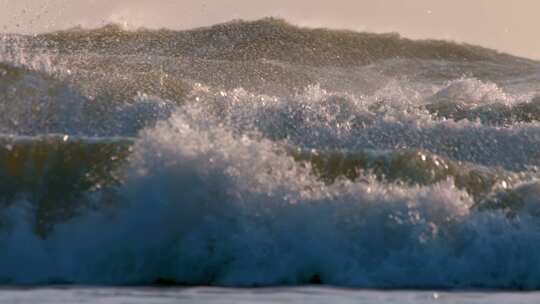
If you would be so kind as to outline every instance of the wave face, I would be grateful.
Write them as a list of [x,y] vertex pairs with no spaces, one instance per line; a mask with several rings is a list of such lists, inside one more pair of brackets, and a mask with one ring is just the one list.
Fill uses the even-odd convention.
[[447,288],[540,289],[540,95],[540,63],[473,46],[440,41],[412,41],[398,36],[299,28],[280,20],[266,19],[254,22],[239,21],[191,31],[149,30],[126,31],[114,25],[94,30],[77,29],[35,36],[2,35],[0,44],[0,284],[168,284],[242,286],[317,284],[370,288]]

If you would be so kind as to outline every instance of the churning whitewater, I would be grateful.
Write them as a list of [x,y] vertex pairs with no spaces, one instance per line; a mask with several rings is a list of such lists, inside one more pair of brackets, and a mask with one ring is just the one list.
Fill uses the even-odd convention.
[[238,286],[263,286],[317,283],[366,288],[461,288],[540,289],[540,63],[474,46],[441,41],[412,41],[395,34],[374,34],[299,28],[281,20],[265,19],[251,22],[238,21],[189,31],[147,30],[128,31],[115,24],[94,30],[78,29],[31,36],[5,34],[0,37],[0,284],[172,284]]

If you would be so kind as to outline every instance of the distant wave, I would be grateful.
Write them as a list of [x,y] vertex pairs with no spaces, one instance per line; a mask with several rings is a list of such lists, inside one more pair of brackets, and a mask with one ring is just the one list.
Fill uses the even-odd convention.
[[[471,45],[434,40],[416,41],[400,37],[398,33],[382,34],[362,33],[322,29],[310,29],[297,27],[279,19],[268,18],[257,21],[235,21],[206,28],[183,31],[141,29],[133,31],[126,30],[114,23],[95,30],[76,29],[51,33],[38,36],[36,40],[61,52],[97,51],[101,53],[118,54],[139,54],[151,51],[154,55],[199,57],[205,59],[243,61],[263,59],[318,66],[331,65],[345,66],[352,65],[363,65],[390,58],[405,58],[465,61],[515,61],[517,58],[491,50]],[[523,63],[528,60],[520,59]]]

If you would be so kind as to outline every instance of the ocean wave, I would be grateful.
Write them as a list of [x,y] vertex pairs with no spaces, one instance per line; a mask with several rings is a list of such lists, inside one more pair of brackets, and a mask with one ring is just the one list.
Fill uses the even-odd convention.
[[114,192],[106,191],[106,202],[94,207],[94,201],[86,199],[88,195],[102,189],[109,189],[121,183],[122,178],[119,169],[126,160],[132,140],[125,138],[96,139],[80,138],[74,138],[67,135],[41,137],[8,137],[0,139],[0,208],[8,208],[23,201],[28,201],[36,213],[31,221],[37,235],[44,236],[52,230],[57,223],[64,222],[90,208],[102,208],[115,205]]
[[116,87],[106,86],[114,92],[124,92],[123,98],[113,99],[106,89],[98,90],[98,94],[93,96],[66,81],[42,72],[30,70],[26,68],[0,63],[0,133],[18,135],[66,134],[73,135],[100,136],[133,136],[141,129],[169,116],[175,104],[169,101],[137,91],[131,96],[126,90],[122,84]]
[[[395,82],[369,96],[360,96],[326,91],[318,86],[310,86],[295,96],[282,98],[252,93],[242,89],[230,91],[214,90],[204,86],[195,87],[186,104],[179,110],[187,112],[194,121],[211,121],[228,127],[240,134],[259,132],[263,137],[276,141],[285,141],[302,149],[333,150],[345,149],[350,151],[367,150],[394,150],[398,149],[423,150],[451,159],[489,166],[498,166],[513,170],[522,170],[528,167],[537,165],[537,148],[536,140],[539,131],[537,123],[524,123],[517,120],[507,127],[468,120],[456,121],[439,117],[426,110],[426,99],[436,95],[426,95],[408,86],[407,82]],[[520,104],[519,97],[507,100]],[[519,154],[511,148],[519,144]],[[495,99],[489,100],[489,104],[499,102]],[[439,90],[447,90],[445,85]]]
[[433,40],[415,41],[400,37],[397,33],[383,34],[360,33],[322,29],[309,29],[296,27],[280,19],[268,18],[256,21],[235,21],[206,28],[185,31],[157,30],[142,29],[134,31],[125,30],[121,26],[112,24],[95,30],[76,29],[46,34],[39,37],[60,51],[69,52],[94,51],[121,54],[137,54],[152,49],[152,53],[167,56],[188,56],[224,60],[257,60],[264,59],[318,66],[323,65],[363,65],[390,58],[408,58],[464,61],[515,61],[515,58],[476,46]]
[[540,289],[539,261],[540,185],[539,63],[472,46],[440,41],[412,41],[395,34],[375,34],[300,28],[274,18],[251,22],[237,21],[206,28],[184,31],[138,29],[131,32],[113,25],[94,30],[80,29],[30,36],[0,34],[0,284],[146,284],[165,283],[195,285],[260,286],[316,283],[369,288],[459,288]]
[[117,190],[122,200],[122,207],[106,211],[90,211],[59,225],[43,240],[33,232],[27,217],[35,211],[22,201],[1,211],[3,227],[0,233],[0,279],[3,283],[22,284],[51,283],[110,284],[144,284],[167,281],[182,284],[206,284],[232,286],[252,286],[294,284],[316,282],[341,286],[407,288],[538,288],[540,281],[532,267],[537,264],[537,217],[535,196],[526,197],[527,208],[516,209],[517,216],[510,216],[501,209],[475,209],[473,198],[449,181],[423,186],[384,184],[372,179],[354,182],[344,180],[326,184],[269,140],[237,136],[225,129],[203,124],[193,124],[187,116],[176,114],[171,119],[143,132],[134,144],[125,180]]
[[[3,64],[0,68],[4,72],[0,84],[4,89],[0,95],[0,106],[4,109],[0,123],[0,133],[19,135],[63,134],[90,136],[134,136],[141,130],[169,117],[175,111],[189,112],[193,120],[211,121],[217,125],[226,125],[239,134],[258,132],[265,138],[277,141],[286,141],[291,145],[304,149],[389,150],[397,149],[424,150],[446,158],[489,166],[500,166],[510,170],[519,170],[538,165],[538,149],[536,140],[538,136],[537,113],[538,98],[533,93],[509,94],[495,84],[472,78],[464,78],[440,85],[420,85],[406,80],[391,81],[385,86],[369,95],[360,95],[328,91],[317,85],[311,85],[292,95],[267,95],[240,88],[230,90],[194,83],[189,94],[183,91],[167,99],[143,93],[147,91],[142,85],[134,97],[128,94],[124,85],[91,85],[95,92],[91,93],[70,82],[46,74]],[[518,143],[522,147],[517,154],[510,147]]]
[[[89,138],[58,135],[42,137],[8,137],[0,139],[0,208],[9,208],[24,201],[32,207],[35,212],[32,221],[35,232],[45,238],[60,224],[64,223],[91,210],[109,209],[123,204],[122,196],[118,195],[118,190],[130,175],[126,170],[129,165],[133,150],[134,139],[122,137],[110,138]],[[479,205],[493,205],[493,198],[501,192],[529,181],[535,180],[537,173],[516,173],[453,161],[422,151],[358,151],[353,153],[344,151],[305,151],[277,143],[272,151],[284,157],[292,157],[294,164],[312,175],[313,179],[328,186],[338,182],[363,182],[376,181],[381,184],[396,184],[404,187],[429,186],[448,181],[453,181],[455,187],[464,191]],[[96,194],[100,199],[93,199]]]

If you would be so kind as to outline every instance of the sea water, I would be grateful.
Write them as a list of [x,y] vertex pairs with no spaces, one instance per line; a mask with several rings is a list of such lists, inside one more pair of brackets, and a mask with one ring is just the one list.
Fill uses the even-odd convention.
[[[1,291],[0,300],[70,302],[101,299],[104,303],[189,300],[206,301],[271,301],[437,302],[492,303],[495,297],[506,303],[533,301],[537,295],[471,292],[385,292],[293,286],[326,285],[342,288],[426,290],[535,290],[540,288],[540,63],[486,49],[440,41],[412,41],[393,34],[373,34],[299,28],[280,20],[266,19],[252,22],[239,21],[189,31],[145,30],[128,31],[114,25],[92,30],[78,29],[31,36],[1,35],[0,43],[0,283],[10,287]],[[164,289],[117,287],[158,285],[240,288],[289,286],[293,289]]]

